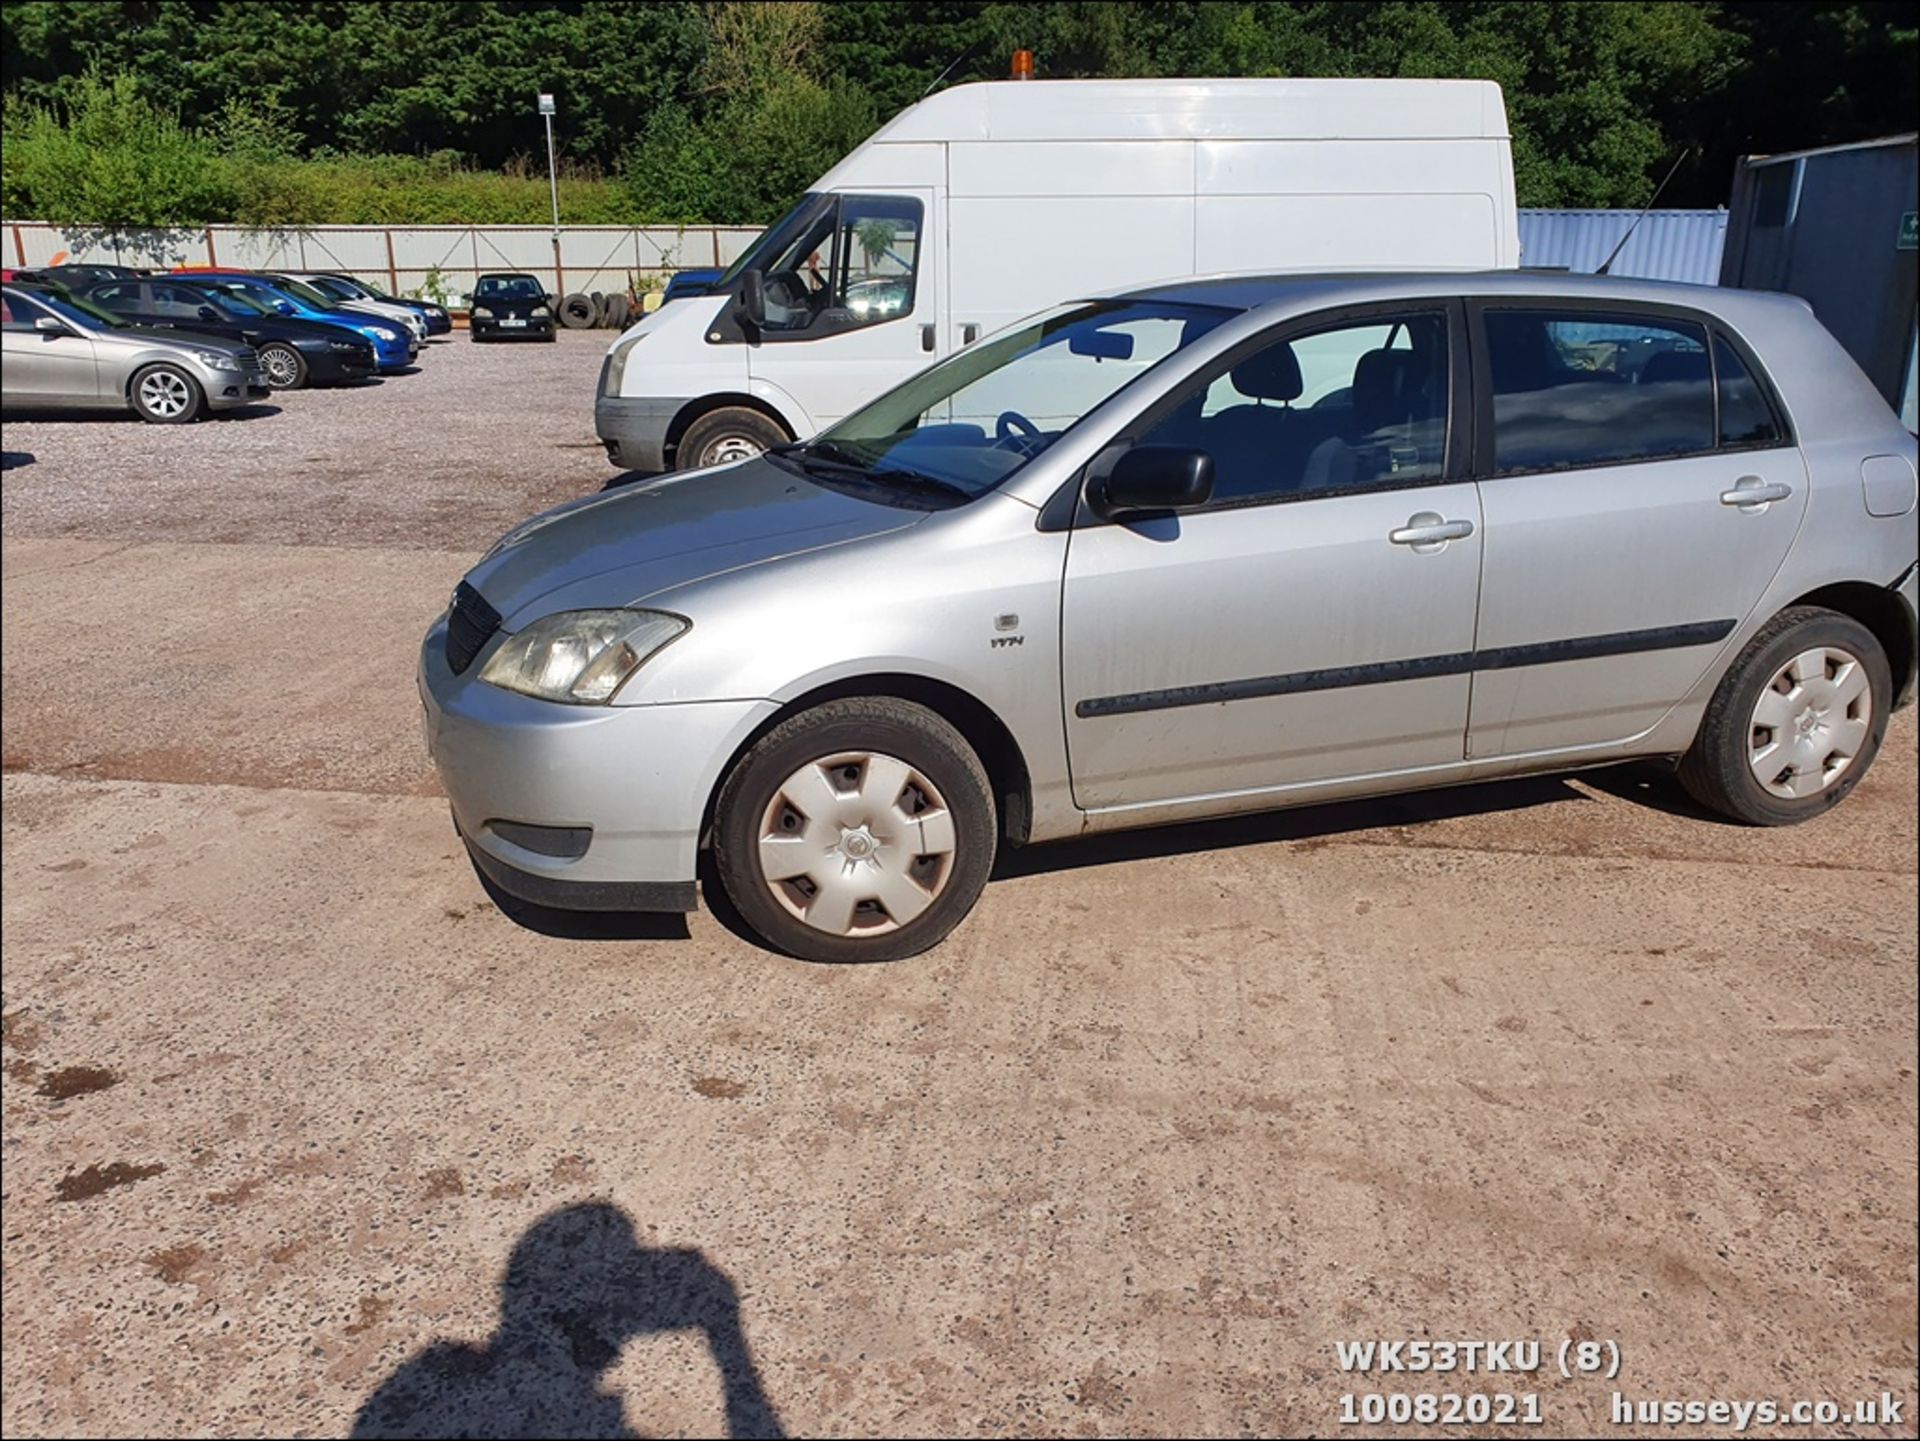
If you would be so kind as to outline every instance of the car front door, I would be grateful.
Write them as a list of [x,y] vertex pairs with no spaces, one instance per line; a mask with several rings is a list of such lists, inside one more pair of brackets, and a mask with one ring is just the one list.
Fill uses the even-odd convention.
[[938,256],[933,242],[935,196],[929,188],[844,195],[781,256],[771,257],[765,276],[768,316],[749,352],[748,369],[756,394],[770,390],[790,397],[821,427],[832,424],[940,355]]
[[1090,811],[1263,805],[1277,793],[1362,781],[1361,790],[1462,766],[1480,560],[1478,490],[1465,476],[1464,307],[1436,302],[1348,311],[1303,322],[1232,354],[1148,413],[1134,443],[1207,451],[1215,469],[1214,498],[1198,511],[1106,524],[1082,511],[1068,547],[1063,596],[1063,699],[1075,802]]
[[[73,330],[61,316],[14,291],[6,296],[5,319],[0,324],[4,347],[4,377],[0,379],[11,407],[83,405],[98,401],[99,386],[93,341]],[[37,328],[42,319],[56,320],[63,329],[52,331]]]
[[1650,730],[1697,683],[1776,573],[1801,523],[1807,500],[1807,470],[1750,352],[1704,317],[1660,308],[1489,303],[1474,310],[1485,553],[1468,753],[1478,761],[1620,745]]

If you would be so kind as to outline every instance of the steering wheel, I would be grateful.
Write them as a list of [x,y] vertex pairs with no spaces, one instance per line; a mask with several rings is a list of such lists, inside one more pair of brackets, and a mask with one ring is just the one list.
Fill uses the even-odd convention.
[[997,442],[1038,440],[1043,437],[1042,429],[1033,421],[1015,410],[1007,410],[1000,413],[995,422],[995,437]]

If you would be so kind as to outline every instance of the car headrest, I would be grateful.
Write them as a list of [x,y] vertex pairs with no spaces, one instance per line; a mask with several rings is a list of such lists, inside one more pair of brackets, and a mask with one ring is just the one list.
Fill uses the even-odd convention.
[[1401,349],[1377,349],[1361,355],[1353,371],[1352,404],[1354,417],[1363,433],[1379,427],[1405,421],[1411,412],[1412,390],[1415,383],[1415,356],[1412,351]]
[[1260,400],[1291,401],[1299,397],[1303,389],[1302,373],[1290,344],[1282,342],[1269,346],[1231,368],[1231,384],[1241,395]]
[[1648,358],[1640,373],[1640,384],[1678,382],[1711,381],[1712,373],[1708,355],[1703,351],[1666,351],[1657,353]]

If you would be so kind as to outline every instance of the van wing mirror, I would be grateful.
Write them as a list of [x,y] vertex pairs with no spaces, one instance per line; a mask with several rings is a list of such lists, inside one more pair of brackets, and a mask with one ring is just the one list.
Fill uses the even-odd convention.
[[1175,512],[1205,505],[1212,497],[1215,464],[1207,451],[1176,447],[1137,446],[1124,453],[1105,477],[1088,485],[1087,501],[1095,513],[1110,520],[1134,515]]
[[749,268],[741,274],[738,298],[738,308],[741,318],[756,327],[764,327],[766,314],[764,272],[757,268]]

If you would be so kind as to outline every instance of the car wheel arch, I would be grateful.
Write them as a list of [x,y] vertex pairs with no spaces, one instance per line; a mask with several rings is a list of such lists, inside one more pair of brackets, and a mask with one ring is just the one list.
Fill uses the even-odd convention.
[[924,706],[952,725],[974,750],[988,774],[998,808],[1002,837],[1015,846],[1027,842],[1031,818],[1031,777],[1026,758],[1011,730],[993,709],[967,691],[951,682],[913,673],[885,672],[847,676],[813,687],[786,700],[740,741],[715,775],[705,805],[700,832],[702,849],[709,843],[719,793],[743,756],[766,734],[795,715],[834,700],[870,696],[905,700]]
[[734,408],[746,409],[759,413],[779,426],[791,439],[796,438],[800,432],[788,417],[766,399],[743,392],[721,391],[699,397],[682,406],[670,423],[663,442],[663,460],[671,468],[679,444],[688,429],[701,418],[720,410]]
[[1912,697],[1915,637],[1911,622],[1898,595],[1887,587],[1857,580],[1829,584],[1797,597],[1780,609],[1811,606],[1828,609],[1855,620],[1873,634],[1885,654],[1893,678],[1893,693],[1896,698]]

